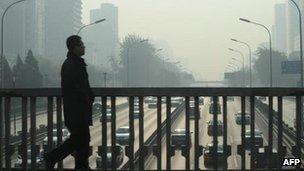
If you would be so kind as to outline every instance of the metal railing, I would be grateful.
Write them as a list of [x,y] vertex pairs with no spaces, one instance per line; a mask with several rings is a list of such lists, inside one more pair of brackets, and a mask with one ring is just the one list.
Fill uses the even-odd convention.
[[[133,169],[145,170],[145,163],[149,155],[155,155],[157,159],[157,170],[163,169],[161,161],[162,141],[165,137],[166,149],[166,170],[172,170],[171,159],[176,149],[171,143],[171,127],[174,121],[173,117],[182,111],[171,112],[171,97],[184,97],[185,101],[179,108],[185,109],[185,133],[186,137],[190,137],[190,120],[189,107],[190,98],[194,99],[195,108],[194,127],[194,165],[191,167],[190,158],[190,138],[186,139],[185,145],[182,145],[182,154],[185,158],[185,170],[200,170],[200,161],[199,157],[202,156],[204,147],[199,142],[200,130],[199,119],[199,97],[210,97],[213,102],[213,122],[217,123],[218,119],[218,99],[222,100],[223,128],[223,154],[224,162],[223,169],[228,170],[227,158],[231,155],[231,148],[227,141],[227,130],[228,126],[227,115],[227,96],[241,97],[241,143],[238,147],[238,152],[241,157],[241,169],[246,170],[245,154],[245,132],[245,123],[246,97],[249,97],[250,113],[251,118],[250,127],[250,145],[255,143],[255,118],[259,116],[256,113],[256,96],[267,96],[269,100],[268,127],[268,144],[266,152],[267,162],[266,170],[277,169],[282,169],[282,160],[284,156],[283,135],[285,135],[283,127],[282,110],[282,98],[285,96],[294,96],[296,99],[296,118],[297,122],[295,136],[291,138],[294,143],[293,155],[298,158],[301,158],[303,147],[301,137],[302,103],[302,97],[304,94],[304,89],[298,88],[95,88],[93,90],[96,97],[101,97],[102,101],[102,107],[101,112],[106,114],[107,98],[110,97],[111,109],[111,147],[117,146],[117,142],[115,133],[116,129],[116,97],[129,97],[129,143],[126,147],[126,154],[129,158],[128,165],[124,165],[124,169],[135,170]],[[11,158],[12,148],[10,138],[11,133],[10,128],[10,113],[11,106],[10,102],[12,97],[19,97],[22,102],[22,170],[27,170],[27,144],[28,139],[27,130],[28,126],[27,121],[28,102],[29,103],[30,115],[30,128],[36,128],[36,97],[42,97],[47,98],[47,131],[48,143],[47,150],[52,150],[54,100],[55,98],[57,117],[57,130],[58,144],[62,143],[62,98],[60,89],[2,89],[0,92],[0,130],[1,136],[0,147],[5,146],[5,156],[3,156],[2,148],[0,148],[0,169],[11,170]],[[148,96],[152,96],[157,97],[157,109],[156,113],[157,121],[157,127],[154,133],[144,142],[144,110],[143,99]],[[103,170],[111,169],[116,170],[115,162],[117,155],[112,149],[112,164],[108,167],[106,150],[107,144],[107,120],[106,115],[102,115],[101,145],[103,153],[101,154]],[[213,125],[213,148],[211,148],[211,152],[213,160],[212,165],[213,169],[218,170],[219,157],[218,148],[218,124]],[[139,146],[138,151],[134,150],[135,137],[134,118],[134,97],[138,97],[139,101],[139,108],[141,115],[139,115]],[[31,170],[36,170],[36,129],[30,129],[31,163]],[[256,161],[258,156],[257,146],[251,145],[250,150],[251,156],[250,169],[257,169]],[[162,97],[166,97],[166,118],[171,118],[162,122]],[[272,102],[274,97],[278,97],[278,113],[274,120]],[[278,155],[274,154],[273,150],[273,137],[276,133],[278,137]],[[63,168],[62,162],[60,162],[57,168]],[[275,156],[276,160],[270,160]],[[274,133],[274,124],[276,132]],[[300,169],[299,165],[296,169]],[[4,158],[5,163],[2,162]]]

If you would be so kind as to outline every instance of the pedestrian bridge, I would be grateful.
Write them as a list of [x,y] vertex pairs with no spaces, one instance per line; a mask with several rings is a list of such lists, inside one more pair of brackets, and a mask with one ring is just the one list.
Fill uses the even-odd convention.
[[[93,170],[220,170],[251,170],[260,169],[264,170],[279,169],[303,169],[303,165],[291,166],[282,166],[283,158],[300,158],[304,163],[303,148],[304,144],[302,131],[303,119],[302,112],[304,89],[297,88],[94,88],[95,100],[98,105],[94,105],[94,125],[91,129],[91,150],[90,165]],[[57,145],[61,144],[64,138],[63,131],[62,98],[60,89],[47,88],[43,89],[0,89],[0,138],[0,170],[44,170],[43,159],[43,153],[52,149]],[[71,156],[55,165],[58,170],[73,170],[74,164]],[[127,125],[129,131],[125,133],[127,140],[123,142],[117,130]],[[292,119],[290,113],[285,112],[286,108],[294,111]],[[294,104],[294,108],[286,105],[287,101]],[[53,139],[54,135],[58,137],[55,143]],[[57,130],[53,136],[53,129]]]

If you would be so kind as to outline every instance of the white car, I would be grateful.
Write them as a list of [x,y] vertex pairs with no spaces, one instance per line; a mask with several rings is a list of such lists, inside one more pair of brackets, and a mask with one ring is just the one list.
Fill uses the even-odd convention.
[[[67,129],[63,128],[62,131],[62,141],[65,141],[68,137],[69,139],[70,133]],[[56,147],[57,143],[57,129],[53,129],[53,143]],[[43,145],[47,145],[48,141],[48,137],[46,136],[43,140]]]
[[[36,153],[36,166],[39,168],[45,167],[44,166],[43,151],[41,150],[40,149],[37,155]],[[17,157],[17,159],[14,164],[15,168],[21,168],[22,166],[22,158],[21,154],[18,154]],[[29,148],[27,151],[27,167],[30,168],[31,168],[31,151]]]
[[116,135],[117,143],[121,145],[128,145],[129,141],[129,126],[123,126],[119,128],[116,131]]

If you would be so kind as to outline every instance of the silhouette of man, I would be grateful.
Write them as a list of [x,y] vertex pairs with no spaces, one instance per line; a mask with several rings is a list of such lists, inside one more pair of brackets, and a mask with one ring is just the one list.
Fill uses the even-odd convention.
[[89,147],[90,137],[89,126],[92,125],[92,104],[94,100],[94,96],[89,84],[87,71],[86,70],[86,64],[83,58],[81,58],[85,53],[85,47],[80,37],[76,35],[72,35],[67,39],[66,44],[68,49],[67,58],[64,62],[61,69],[61,84],[63,100],[64,114],[65,125],[70,132],[70,137],[61,145],[57,148],[48,153],[46,153],[45,158],[46,170],[52,170],[57,162],[62,160],[72,153],[74,152],[75,164],[75,170],[88,170],[89,168],[88,157],[89,159]]

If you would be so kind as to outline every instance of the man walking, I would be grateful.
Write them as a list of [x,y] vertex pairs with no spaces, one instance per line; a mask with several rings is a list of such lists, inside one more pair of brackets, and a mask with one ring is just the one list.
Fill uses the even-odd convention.
[[94,96],[89,84],[87,71],[86,70],[86,64],[83,58],[81,58],[85,53],[85,47],[80,37],[76,35],[72,35],[67,39],[66,44],[68,49],[67,58],[64,62],[61,69],[61,84],[63,100],[64,114],[65,125],[70,132],[70,137],[61,145],[57,148],[48,153],[46,153],[45,158],[46,170],[52,170],[57,162],[62,160],[75,151],[75,170],[88,170],[89,168],[88,157],[89,159],[89,147],[90,137],[89,126],[92,125],[92,104],[94,100]]

